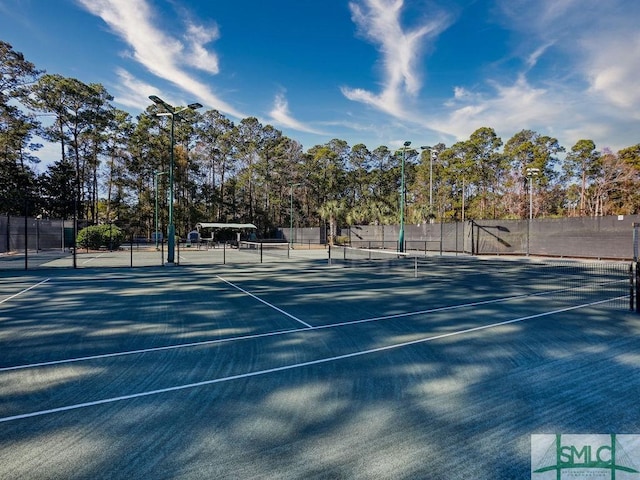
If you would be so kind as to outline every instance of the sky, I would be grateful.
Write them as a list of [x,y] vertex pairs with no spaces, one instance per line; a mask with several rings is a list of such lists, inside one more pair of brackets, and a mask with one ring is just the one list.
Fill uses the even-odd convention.
[[[632,0],[81,0],[0,0],[0,38],[48,73],[77,78],[86,83],[102,83],[114,97],[114,105],[137,116],[152,104],[148,95],[157,95],[174,106],[202,102],[205,110],[216,109],[235,122],[250,116],[275,127],[307,149],[338,137],[352,146],[361,143],[372,149],[384,144],[393,149],[410,140],[414,146],[454,143],[466,139],[479,127],[492,127],[504,142],[523,128],[554,137],[568,150],[580,139],[593,139],[598,149],[617,150],[640,143],[640,1]],[[46,149],[38,154],[46,163]],[[60,155],[53,147],[50,155]]]

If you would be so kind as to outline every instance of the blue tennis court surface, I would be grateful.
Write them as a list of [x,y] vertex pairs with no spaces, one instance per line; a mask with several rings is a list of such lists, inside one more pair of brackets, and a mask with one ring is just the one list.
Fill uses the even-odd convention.
[[310,261],[200,267],[21,272],[0,277],[0,478],[219,478],[494,479],[531,478],[530,443],[531,434],[570,433],[639,433],[640,374],[640,317],[630,311],[625,265],[566,263],[537,265],[533,262],[455,259],[425,260],[416,272],[413,263],[358,263],[335,257],[334,262]]

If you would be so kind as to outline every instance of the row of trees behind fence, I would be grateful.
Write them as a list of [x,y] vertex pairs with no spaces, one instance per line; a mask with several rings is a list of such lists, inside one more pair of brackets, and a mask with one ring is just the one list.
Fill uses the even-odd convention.
[[[117,224],[136,236],[150,238],[154,227],[157,202],[160,231],[167,230],[167,170],[169,166],[169,117],[156,115],[158,107],[152,104],[135,118],[112,105],[113,98],[104,86],[41,71],[8,44],[0,40],[0,212],[10,215],[26,214],[46,218],[79,218],[91,223]],[[175,126],[175,223],[178,234],[184,236],[199,221],[248,222],[258,225],[260,236],[271,236],[278,226],[308,227],[328,223],[338,228],[356,224],[398,224],[399,216],[402,154],[384,144],[372,150],[362,144],[351,146],[338,138],[304,151],[300,143],[270,125],[262,125],[254,116],[235,123],[213,109],[202,113],[186,110]],[[450,145],[421,146],[418,139],[411,139],[417,147],[405,150],[406,223],[476,219],[523,219],[529,217],[595,216],[639,213],[640,143],[613,153],[584,138],[567,149],[550,135],[523,129],[504,142],[491,127],[481,127],[467,139]],[[38,136],[59,145],[59,157],[38,174]],[[527,177],[527,168],[540,173]]]

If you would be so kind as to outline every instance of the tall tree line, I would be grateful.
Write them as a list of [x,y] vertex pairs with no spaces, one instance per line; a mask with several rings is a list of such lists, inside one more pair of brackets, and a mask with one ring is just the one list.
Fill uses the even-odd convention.
[[[327,225],[335,235],[337,227],[355,224],[398,224],[401,188],[405,184],[405,220],[409,223],[489,218],[527,218],[531,199],[534,217],[549,217],[640,213],[640,198],[637,187],[640,174],[640,143],[616,152],[598,148],[591,139],[582,139],[567,150],[555,138],[523,129],[505,142],[489,127],[479,128],[465,141],[397,150],[382,145],[371,151],[363,143],[351,146],[339,138],[304,151],[300,143],[251,116],[235,123],[214,109],[200,113],[188,110],[175,120],[175,191],[174,218],[178,234],[183,236],[199,221],[254,222],[263,236],[269,236],[278,227]],[[113,98],[103,86],[40,71],[7,43],[0,41],[0,214],[22,215],[27,207],[29,215],[67,219],[75,215],[91,224],[115,222],[137,235],[149,238],[154,227],[155,201],[158,197],[161,230],[166,230],[171,117],[156,115],[161,112],[154,103],[135,118],[112,105]],[[59,145],[59,158],[37,174],[39,137]],[[403,162],[406,181],[400,180]]]

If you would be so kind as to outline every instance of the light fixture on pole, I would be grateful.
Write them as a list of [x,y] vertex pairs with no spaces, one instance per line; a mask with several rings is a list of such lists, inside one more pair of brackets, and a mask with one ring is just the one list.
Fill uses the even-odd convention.
[[158,177],[167,173],[163,171],[154,171],[154,181],[155,203],[155,220],[154,227],[155,247],[158,251],[158,238],[159,234],[158,229]]
[[403,145],[402,153],[401,174],[401,183],[400,206],[400,227],[398,245],[399,252],[404,252],[404,216],[405,194],[405,171],[406,149],[410,146],[411,142],[406,140]]
[[166,115],[171,116],[170,145],[169,187],[169,211],[167,241],[168,252],[167,261],[168,264],[175,264],[175,227],[173,219],[174,185],[174,126],[176,116],[189,109],[194,110],[203,106],[199,103],[194,103],[190,104],[186,107],[174,107],[155,95],[150,95],[149,99],[166,110],[166,113],[159,113],[158,116],[162,116]]
[[530,253],[530,239],[531,223],[533,219],[533,178],[539,176],[540,172],[539,168],[532,167],[530,168],[526,168],[526,175],[528,180],[529,186],[529,216],[527,232],[527,251],[526,253],[528,257]]

